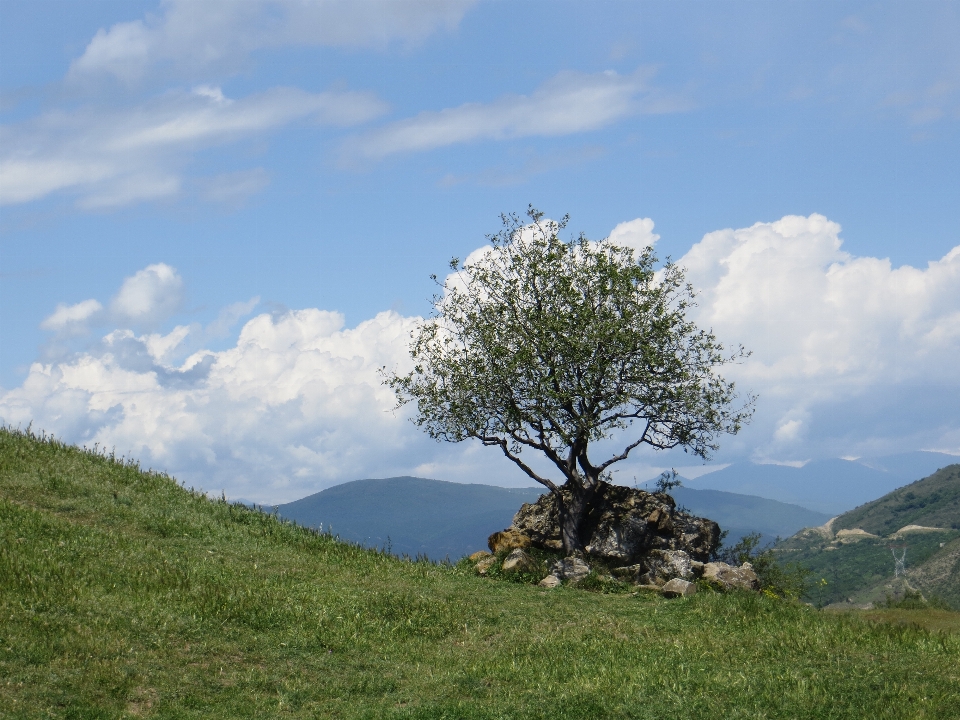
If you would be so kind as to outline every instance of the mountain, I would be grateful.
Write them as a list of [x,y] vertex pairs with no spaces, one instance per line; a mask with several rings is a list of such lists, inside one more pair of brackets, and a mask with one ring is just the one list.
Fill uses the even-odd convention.
[[426,555],[435,561],[447,557],[453,560],[487,547],[487,538],[491,533],[509,526],[514,515],[523,503],[535,501],[542,493],[542,488],[505,488],[479,484],[465,484],[411,477],[359,480],[338,485],[293,502],[278,506],[277,511],[280,516],[306,526],[327,528],[344,539],[371,547],[389,548],[394,554],[411,556]]
[[900,488],[878,499],[863,505],[838,517],[833,524],[833,530],[859,528],[876,535],[889,535],[906,526],[911,525],[960,529],[960,463],[940,469],[928,477]]
[[[486,546],[487,537],[493,532],[507,527],[522,504],[535,501],[542,493],[542,488],[506,488],[477,484],[464,484],[410,477],[359,480],[338,485],[297,501],[277,506],[279,516],[306,526],[331,530],[342,538],[371,547],[389,547],[392,552],[413,557],[422,554],[434,559],[449,557],[452,561]],[[698,490],[680,487],[671,492],[679,505],[697,515],[717,521],[723,530],[728,530],[727,543],[732,544],[748,533],[760,532],[764,544],[793,534],[802,528],[823,524],[830,516],[797,506],[766,499],[712,490]]]
[[955,456],[930,452],[916,452],[883,457],[852,460],[835,459],[812,461],[801,467],[748,463],[736,463],[686,483],[690,488],[716,490],[758,496],[800,506],[832,515],[837,515],[884,495],[907,483],[957,461]]
[[[778,544],[775,549],[781,558],[804,565],[812,571],[814,578],[824,580],[826,584],[816,588],[816,596],[809,599],[825,603],[863,604],[880,601],[900,588],[903,581],[927,595],[940,597],[960,610],[960,463],[942,468],[926,477],[843,514],[818,528],[809,528]],[[903,574],[897,579],[897,559],[903,559]]]
[[808,509],[804,507],[759,497],[715,490],[698,489],[681,486],[669,491],[677,503],[696,515],[714,520],[728,533],[725,544],[732,545],[745,535],[760,532],[762,546],[779,538],[789,537],[804,528],[822,525],[831,517],[827,514]]

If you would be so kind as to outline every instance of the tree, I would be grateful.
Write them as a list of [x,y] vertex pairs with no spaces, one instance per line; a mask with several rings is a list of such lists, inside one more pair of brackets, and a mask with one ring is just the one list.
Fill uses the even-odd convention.
[[[515,214],[502,216],[503,230],[488,238],[492,247],[464,265],[454,257],[447,280],[433,299],[434,314],[413,332],[410,352],[415,367],[407,374],[384,371],[385,381],[397,395],[398,407],[415,403],[414,422],[435,439],[456,442],[472,438],[493,446],[556,496],[560,512],[561,537],[567,553],[584,550],[579,528],[596,490],[611,468],[642,444],[661,449],[680,447],[706,460],[717,447],[716,435],[737,432],[752,414],[753,396],[738,404],[734,384],[717,375],[717,368],[748,355],[741,347],[728,355],[712,333],[700,329],[686,317],[695,295],[679,266],[668,262],[658,272],[652,247],[637,251],[605,241],[591,242],[583,236],[563,242],[558,234],[569,221],[551,222],[531,206],[526,224]],[[535,471],[523,451],[542,452],[563,478],[560,483]],[[590,445],[608,437],[621,440],[615,453],[600,462],[589,456]]]

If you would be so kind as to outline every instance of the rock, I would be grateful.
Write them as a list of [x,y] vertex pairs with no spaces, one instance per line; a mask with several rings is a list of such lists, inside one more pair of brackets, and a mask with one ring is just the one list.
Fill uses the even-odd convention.
[[682,550],[651,550],[645,559],[646,573],[640,579],[646,584],[654,584],[661,585],[670,580],[676,578],[687,580],[693,577],[692,561],[689,555]]
[[626,566],[613,568],[611,572],[615,578],[629,582],[640,583],[640,576],[646,572],[646,567],[643,563]]
[[565,581],[571,584],[575,584],[585,578],[591,571],[590,566],[582,559],[574,556],[570,556],[561,560],[554,562],[550,569],[552,574]]
[[532,544],[530,537],[522,532],[513,528],[509,528],[503,531],[496,532],[489,536],[488,541],[488,546],[493,553],[527,547]]
[[688,554],[681,550],[651,550],[643,562],[628,566],[614,568],[612,572],[614,576],[622,580],[637,584],[661,586],[673,578],[680,578],[686,580],[691,580],[700,577],[703,573],[704,563],[692,560]]
[[468,556],[468,560],[475,563],[483,558],[490,557],[491,553],[483,550],[480,550]]
[[[582,529],[587,555],[613,565],[629,566],[644,563],[652,550],[683,551],[691,562],[706,562],[719,544],[720,528],[715,522],[678,511],[672,498],[664,493],[655,493],[601,482],[597,487],[589,508],[583,520]],[[552,493],[545,493],[534,503],[524,504],[515,516],[511,527],[490,537],[490,548],[496,552],[495,544],[513,542],[503,548],[526,547],[520,537],[534,547],[550,550],[562,549],[557,502]],[[560,492],[569,497],[569,488],[563,487]]]
[[485,575],[489,569],[496,565],[497,561],[495,557],[489,554],[488,556],[481,559],[475,564],[475,569],[478,574]]
[[546,588],[551,588],[556,587],[560,585],[562,581],[556,575],[550,574],[552,575],[548,575],[539,582],[539,586]]
[[760,589],[759,579],[750,563],[744,563],[739,568],[722,562],[709,562],[704,565],[703,578],[724,590],[743,589],[756,591]]
[[503,561],[502,568],[505,572],[519,572],[530,571],[534,569],[536,564],[532,557],[521,549],[517,548],[512,551]]
[[697,587],[694,583],[678,578],[674,578],[663,585],[661,591],[664,597],[671,598],[693,595],[697,592]]

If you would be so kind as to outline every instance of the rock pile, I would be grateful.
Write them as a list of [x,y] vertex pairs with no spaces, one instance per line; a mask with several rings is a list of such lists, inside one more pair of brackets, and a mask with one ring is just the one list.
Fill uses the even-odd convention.
[[[646,561],[652,551],[682,551],[693,561],[706,562],[719,544],[720,528],[715,522],[677,510],[674,500],[665,493],[651,493],[637,489],[601,483],[583,523],[582,530],[588,556],[623,565],[633,565]],[[515,516],[511,527],[490,536],[491,551],[530,546],[552,550],[562,549],[557,501],[552,493],[545,493],[536,503],[524,504]]]
[[[739,589],[759,590],[759,579],[748,562],[739,567],[708,561],[719,545],[720,529],[715,522],[677,510],[674,500],[668,495],[601,483],[582,525],[583,536],[587,539],[585,555],[568,557],[551,564],[548,575],[539,583],[543,588],[579,582],[592,572],[588,560],[596,560],[610,568],[614,577],[650,589],[656,589],[668,597],[686,596],[696,592],[695,580],[701,579],[722,590]],[[488,544],[494,553],[510,552],[501,565],[504,570],[531,570],[533,565],[524,547],[555,551],[562,549],[557,502],[553,494],[547,493],[531,504],[524,504],[514,518],[511,527],[491,535]],[[485,553],[475,553],[477,571],[483,575],[496,563],[494,557]]]

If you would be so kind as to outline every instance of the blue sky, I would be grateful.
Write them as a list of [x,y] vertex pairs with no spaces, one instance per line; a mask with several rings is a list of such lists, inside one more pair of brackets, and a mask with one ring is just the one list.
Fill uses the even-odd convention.
[[[512,484],[525,482],[482,448],[434,446],[389,409],[370,368],[402,359],[404,332],[429,309],[430,275],[481,246],[502,213],[534,205],[596,239],[639,217],[653,221],[641,234],[663,255],[685,260],[702,294],[699,320],[727,342],[754,348],[753,362],[732,374],[761,398],[755,423],[741,436],[723,441],[718,463],[747,458],[774,463],[919,449],[960,450],[960,323],[960,166],[960,8],[952,2],[653,3],[643,2],[15,2],[0,0],[0,419],[37,425],[75,442],[102,442],[198,483],[273,502],[291,499],[336,481],[404,473]],[[626,472],[646,473],[684,459],[647,454]]]

